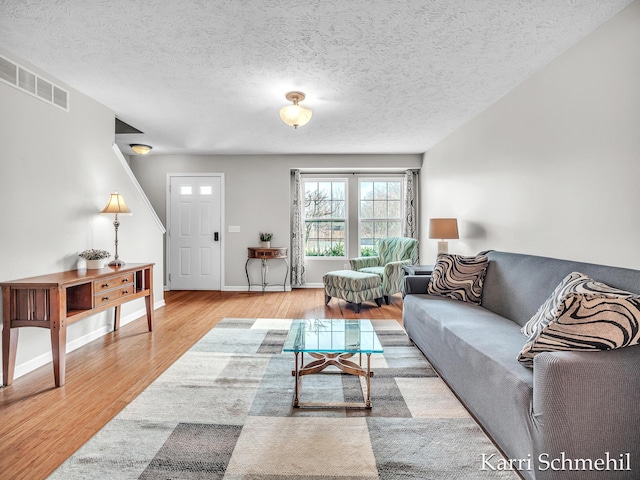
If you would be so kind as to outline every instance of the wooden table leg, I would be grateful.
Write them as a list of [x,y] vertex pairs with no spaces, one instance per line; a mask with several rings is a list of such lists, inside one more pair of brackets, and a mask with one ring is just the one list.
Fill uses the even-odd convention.
[[152,295],[150,295],[145,297],[146,312],[148,327],[149,332],[153,332],[153,306]]
[[146,280],[146,284],[149,290],[149,295],[145,297],[146,313],[149,333],[153,331],[154,309],[153,277],[153,273],[152,269],[146,269],[145,272]]
[[3,327],[2,339],[3,379],[3,385],[6,386],[11,385],[13,381],[15,364],[19,330],[16,328],[10,328],[10,324],[5,318],[5,323]]
[[51,337],[52,351],[54,375],[54,379],[56,387],[59,387],[65,384],[66,362],[66,325],[57,325],[51,328]]
[[118,331],[120,324],[121,310],[121,306],[117,304],[114,308],[114,331]]
[[55,386],[59,387],[65,384],[66,376],[66,341],[67,337],[66,326],[67,304],[66,290],[59,288],[51,290],[51,299],[52,305],[57,305],[57,308],[52,308],[50,322],[49,326],[51,338],[53,367]]

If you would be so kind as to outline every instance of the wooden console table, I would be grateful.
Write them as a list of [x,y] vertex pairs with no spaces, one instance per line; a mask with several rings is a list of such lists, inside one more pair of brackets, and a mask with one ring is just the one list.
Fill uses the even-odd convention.
[[2,290],[3,312],[2,348],[3,362],[3,385],[10,385],[13,380],[18,339],[18,327],[38,327],[50,329],[55,383],[56,388],[65,384],[66,332],[67,326],[80,320],[115,306],[114,319],[114,330],[118,330],[120,321],[120,306],[125,302],[144,297],[146,304],[146,314],[149,332],[153,329],[153,264],[129,264],[118,268],[106,267],[101,269],[75,270],[0,283]]
[[[271,285],[267,281],[267,260],[274,259],[284,260],[286,267],[283,285],[283,291],[286,291],[286,282],[288,275],[289,266],[288,257],[288,249],[285,247],[272,247],[268,248],[256,247],[248,247],[248,257],[245,266],[245,271],[247,278],[249,291],[251,291],[251,285],[258,285],[262,287],[262,293],[264,294],[266,287]],[[261,260],[261,284],[252,284],[250,279],[248,267],[251,259],[257,259]]]

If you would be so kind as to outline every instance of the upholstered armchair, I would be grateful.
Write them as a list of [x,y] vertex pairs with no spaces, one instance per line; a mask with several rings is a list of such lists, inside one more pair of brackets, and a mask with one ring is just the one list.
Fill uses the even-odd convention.
[[389,304],[389,296],[401,291],[404,274],[402,267],[405,265],[411,265],[417,263],[418,255],[418,240],[412,238],[398,237],[379,239],[377,246],[378,248],[378,256],[360,257],[350,259],[350,266],[352,270],[368,273],[373,273],[377,274],[381,277],[382,281],[383,296],[387,305]]

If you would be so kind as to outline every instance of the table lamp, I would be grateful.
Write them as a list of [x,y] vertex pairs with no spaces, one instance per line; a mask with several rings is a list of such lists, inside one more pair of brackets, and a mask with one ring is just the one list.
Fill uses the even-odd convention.
[[447,239],[458,239],[459,237],[457,223],[457,218],[431,218],[429,225],[429,239],[439,239],[438,246],[438,253],[448,253],[448,244]]
[[116,192],[111,194],[108,202],[104,209],[99,213],[104,214],[115,214],[115,219],[113,223],[115,230],[115,255],[114,260],[107,264],[112,267],[119,267],[125,265],[125,262],[119,259],[118,252],[118,230],[120,223],[118,219],[118,214],[124,214],[131,215],[132,213],[126,205],[122,196]]

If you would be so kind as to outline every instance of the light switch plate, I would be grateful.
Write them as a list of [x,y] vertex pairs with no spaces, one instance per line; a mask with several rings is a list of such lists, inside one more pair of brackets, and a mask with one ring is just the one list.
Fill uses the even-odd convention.
[[228,228],[228,232],[232,233],[236,233],[240,232],[240,226],[229,226]]

